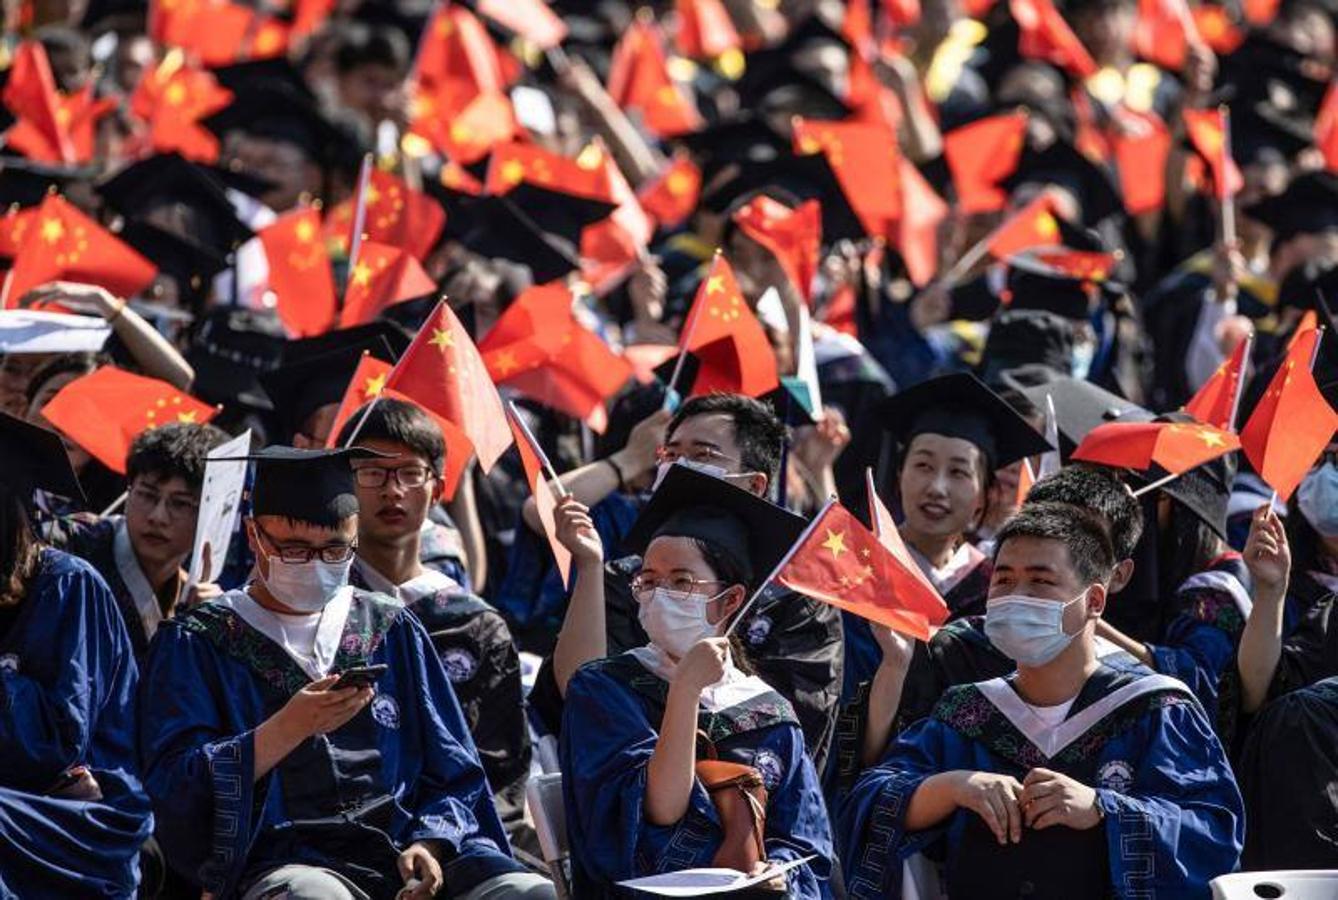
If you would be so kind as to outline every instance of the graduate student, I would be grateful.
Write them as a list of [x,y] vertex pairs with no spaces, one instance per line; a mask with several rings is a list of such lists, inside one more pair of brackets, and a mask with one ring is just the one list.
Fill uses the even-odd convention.
[[512,859],[481,764],[448,678],[420,621],[396,600],[347,585],[358,536],[358,500],[350,458],[375,455],[364,449],[334,451],[271,447],[253,457],[257,463],[246,537],[257,560],[251,582],[164,624],[151,649],[145,680],[155,686],[141,718],[140,745],[149,792],[163,824],[158,833],[170,866],[216,897],[356,898],[415,898],[551,898],[552,884],[526,872]]
[[339,438],[341,447],[359,424],[358,445],[386,454],[352,461],[359,503],[358,548],[349,579],[352,586],[394,597],[415,613],[426,628],[458,699],[508,831],[524,825],[524,785],[529,772],[531,752],[518,657],[508,626],[494,608],[448,576],[421,563],[421,540],[430,527],[428,514],[439,492],[447,447],[440,428],[422,408],[394,398],[382,398],[372,406],[354,412]]
[[851,898],[898,896],[905,862],[920,851],[941,862],[949,894],[962,897],[1208,897],[1207,881],[1236,867],[1244,835],[1243,802],[1209,718],[1182,682],[1135,667],[1104,664],[1095,656],[1094,627],[1105,606],[1113,553],[1104,525],[1084,510],[1060,503],[1025,507],[1000,533],[984,627],[993,644],[1018,662],[1017,674],[949,689],[929,717],[901,734],[881,762],[860,778],[839,813],[847,889]]
[[134,897],[139,878],[138,852],[152,830],[153,816],[138,776],[134,737],[138,676],[131,645],[115,601],[102,578],[84,561],[41,545],[30,523],[34,489],[82,500],[82,493],[56,434],[0,412],[0,642],[0,846],[0,897]]
[[[750,595],[802,530],[803,520],[719,479],[674,466],[628,536],[643,560],[632,586],[649,644],[580,668],[567,686],[560,750],[575,897],[621,897],[617,881],[711,864],[761,874],[771,865],[814,855],[815,859],[768,882],[771,888],[797,898],[831,897],[832,838],[817,778],[791,705],[758,678],[742,671],[739,650],[723,635]],[[722,785],[705,761],[733,762],[744,787]]]

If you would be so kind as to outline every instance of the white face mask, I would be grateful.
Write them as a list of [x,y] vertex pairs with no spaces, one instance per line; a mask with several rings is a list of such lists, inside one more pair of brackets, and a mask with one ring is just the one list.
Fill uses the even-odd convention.
[[284,605],[298,612],[311,613],[319,612],[347,582],[353,558],[340,563],[327,563],[317,558],[305,563],[286,563],[277,556],[267,555],[268,575],[261,574],[261,580],[274,598]]
[[1330,538],[1338,537],[1338,468],[1331,464],[1325,464],[1306,475],[1299,487],[1297,494],[1298,507],[1303,516],[1320,535]]
[[713,596],[696,592],[685,593],[659,587],[654,589],[649,599],[639,604],[638,617],[652,644],[679,660],[700,640],[716,636],[717,626],[709,623],[706,617],[706,605],[724,593]]
[[1001,652],[1021,665],[1032,667],[1043,666],[1057,657],[1072,641],[1076,635],[1065,632],[1063,628],[1063,616],[1066,608],[1086,598],[1087,590],[1072,600],[1063,603],[1022,595],[1009,595],[987,600],[985,631],[989,639]]
[[672,466],[679,465],[713,477],[728,481],[732,479],[750,477],[752,473],[731,473],[725,468],[716,464],[700,462],[685,458],[681,458],[673,462],[660,462],[657,467],[656,477],[650,489],[652,493],[658,488]]

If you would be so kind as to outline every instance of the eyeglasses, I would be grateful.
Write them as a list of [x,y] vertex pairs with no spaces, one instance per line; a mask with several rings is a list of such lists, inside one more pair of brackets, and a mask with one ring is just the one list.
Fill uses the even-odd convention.
[[265,541],[273,547],[282,562],[290,564],[305,564],[318,557],[324,562],[334,564],[348,561],[356,551],[356,543],[323,546],[314,548],[305,546],[281,546],[258,522],[252,521],[257,534],[264,537]]
[[395,468],[372,466],[360,467],[354,470],[357,484],[362,487],[371,488],[379,488],[385,486],[392,477],[400,487],[411,488],[423,486],[433,475],[432,471],[424,466],[411,465]]
[[658,462],[671,464],[683,459],[698,463],[720,465],[727,463],[741,463],[741,460],[726,455],[715,448],[702,446],[684,451],[674,448],[662,446],[657,449],[656,454]]
[[165,507],[169,518],[176,520],[186,519],[197,515],[199,508],[198,502],[176,495],[169,495],[165,497],[156,491],[136,485],[129,493],[128,500],[148,511],[152,511],[162,502]]
[[657,578],[638,573],[631,581],[631,590],[634,597],[639,603],[649,600],[654,591],[659,588],[682,594],[693,593],[698,586],[716,584],[726,584],[722,581],[711,579],[698,579],[685,574],[672,575],[666,578]]

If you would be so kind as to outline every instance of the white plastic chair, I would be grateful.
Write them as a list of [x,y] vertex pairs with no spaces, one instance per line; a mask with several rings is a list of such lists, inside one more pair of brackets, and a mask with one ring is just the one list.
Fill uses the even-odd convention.
[[1332,900],[1338,896],[1338,870],[1280,870],[1276,871],[1246,872],[1224,875],[1212,880],[1210,886],[1214,900]]
[[559,900],[570,900],[571,894],[568,866],[570,854],[567,836],[561,772],[554,772],[530,777],[526,789],[527,802],[545,862],[555,886]]

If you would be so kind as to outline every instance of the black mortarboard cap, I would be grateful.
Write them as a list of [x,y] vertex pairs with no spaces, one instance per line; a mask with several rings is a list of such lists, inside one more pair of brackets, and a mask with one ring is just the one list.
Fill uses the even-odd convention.
[[235,93],[245,92],[257,86],[276,86],[314,101],[314,96],[301,73],[284,56],[257,60],[248,60],[215,67],[210,70],[221,86]]
[[290,437],[297,432],[310,416],[323,406],[340,403],[364,352],[388,362],[395,361],[390,347],[383,337],[371,336],[354,341],[334,351],[314,355],[301,353],[295,358],[285,352],[285,362],[280,368],[260,374],[259,380],[270,400],[286,436]]
[[1298,120],[1279,111],[1271,105],[1263,102],[1233,107],[1231,117],[1232,157],[1241,165],[1250,165],[1259,162],[1275,161],[1282,164],[1289,164],[1294,157],[1313,143],[1313,122]]
[[221,137],[231,131],[241,131],[254,136],[298,146],[310,159],[326,167],[338,165],[347,159],[360,154],[360,143],[355,135],[336,125],[323,115],[311,99],[292,89],[279,85],[259,83],[249,85],[235,97],[229,106],[202,120],[201,124]]
[[38,426],[4,412],[0,412],[0,482],[25,502],[30,502],[32,491],[41,490],[66,498],[86,502],[85,495],[71,466],[61,438],[56,432]]
[[782,156],[791,155],[790,141],[771,126],[765,118],[752,113],[747,113],[705,126],[697,131],[674,137],[670,142],[682,145],[687,149],[703,172],[704,181],[708,183],[724,167],[732,163],[747,168],[754,164],[770,162]]
[[998,395],[972,373],[954,373],[929,380],[902,391],[883,401],[877,409],[886,429],[894,434],[904,447],[917,435],[929,433],[970,441],[987,456],[991,470],[996,470],[1025,457],[1039,454],[1052,449],[1045,439]]
[[1043,365],[1062,375],[1070,370],[1075,330],[1069,321],[1048,311],[1029,309],[1009,309],[1000,313],[991,323],[981,360],[980,374],[985,383],[992,383],[1002,371],[1030,365]]
[[221,184],[210,171],[189,161],[174,152],[152,156],[127,166],[98,186],[97,191],[110,206],[128,218],[143,218],[164,207],[184,206],[189,211],[187,221],[182,223],[183,235],[224,255],[252,236],[252,231],[240,221]]
[[243,169],[239,160],[233,160],[230,164],[208,165],[199,164],[225,187],[233,189],[253,198],[260,199],[278,186],[275,182]]
[[367,347],[377,358],[393,363],[411,344],[414,335],[396,323],[379,319],[372,322],[327,332],[318,335],[288,341],[284,348],[283,363],[288,365],[330,353],[355,347]]
[[1152,420],[1153,414],[1140,406],[1088,381],[1060,375],[1047,382],[1021,386],[1017,388],[1043,413],[1047,408],[1046,400],[1047,394],[1054,406],[1056,425],[1059,434],[1061,454],[1065,460],[1089,433],[1100,425],[1115,421],[1128,422],[1143,422]]
[[281,361],[286,341],[284,328],[275,311],[218,306],[209,311],[194,335],[186,357],[196,374],[192,389],[197,396],[210,403],[240,404],[265,413],[273,409],[270,401],[259,382],[260,373],[277,368]]
[[15,205],[23,207],[39,205],[52,189],[62,193],[71,181],[94,177],[96,170],[92,168],[74,168],[29,160],[21,157],[0,156],[0,209]]
[[1024,147],[1017,166],[1013,173],[1001,182],[1001,186],[1011,192],[1021,185],[1029,183],[1050,184],[1063,188],[1074,196],[1081,208],[1082,222],[1091,227],[1124,209],[1118,187],[1109,173],[1086,157],[1068,141],[1058,139],[1042,150],[1031,149],[1030,145]]
[[580,268],[580,262],[576,246],[544,231],[529,216],[506,197],[490,196],[479,198],[467,206],[468,231],[456,231],[452,219],[448,218],[447,233],[469,250],[484,257],[508,260],[530,268],[535,284],[552,281]]
[[251,495],[252,516],[274,515],[327,527],[331,527],[359,511],[355,479],[350,463],[351,459],[385,455],[363,447],[335,449],[302,449],[274,444],[253,454],[228,459],[254,461],[256,465]]
[[229,266],[228,258],[214,251],[150,223],[139,221],[128,221],[120,230],[118,237],[154,263],[160,271],[172,277],[184,295],[196,297],[206,296],[213,277]]
[[607,218],[617,209],[617,204],[597,199],[579,196],[547,188],[528,182],[522,182],[504,194],[505,198],[528,217],[533,223],[546,233],[579,246],[583,229]]
[[804,530],[806,523],[803,518],[722,479],[677,464],[672,466],[632,526],[623,544],[626,552],[642,554],[654,539],[661,536],[690,537],[705,541],[734,560],[746,574],[750,588],[768,575]]
[[835,94],[831,88],[812,75],[792,67],[784,67],[773,70],[751,68],[736,87],[743,103],[749,109],[769,115],[801,116],[807,119],[840,120],[848,117],[852,112],[851,107]]
[[1087,320],[1101,301],[1120,293],[1123,285],[1108,279],[1098,280],[1078,277],[1047,264],[1028,251],[1009,258],[1006,282],[1009,309],[1046,311],[1071,320]]
[[1241,211],[1272,229],[1275,240],[1282,241],[1306,233],[1321,233],[1338,229],[1338,176],[1325,170],[1298,175],[1282,194],[1264,198]]
[[[1187,471],[1158,489],[1210,527],[1223,541],[1227,540],[1227,515],[1231,490],[1237,470],[1236,453],[1228,453]],[[1192,423],[1196,421],[1192,416],[1178,411],[1157,416],[1156,421]],[[1136,486],[1148,484],[1161,478],[1160,470],[1146,476],[1138,475],[1131,476]]]
[[714,212],[724,212],[735,202],[747,194],[763,190],[770,186],[782,188],[800,201],[815,199],[821,203],[823,244],[827,245],[843,239],[860,240],[867,237],[867,233],[824,153],[803,155],[786,154],[766,163],[743,165],[732,179],[714,186],[702,195],[702,206]]

